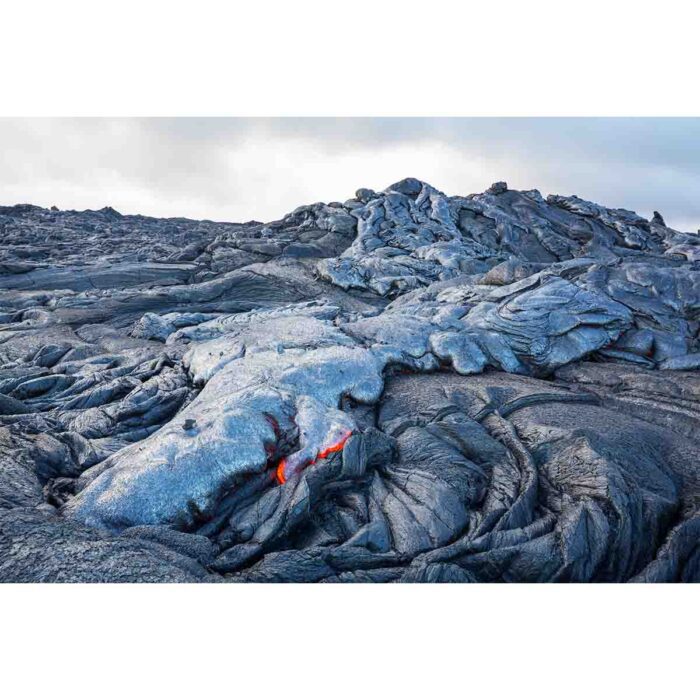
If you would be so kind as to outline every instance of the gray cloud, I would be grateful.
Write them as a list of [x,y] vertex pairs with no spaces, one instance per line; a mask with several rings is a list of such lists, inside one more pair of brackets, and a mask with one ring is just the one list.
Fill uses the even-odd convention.
[[539,188],[543,193],[575,194],[607,205],[633,209],[648,217],[657,208],[676,229],[697,230],[700,218],[700,119],[576,118],[449,118],[270,118],[42,119],[0,119],[0,203],[29,202],[63,208],[99,208],[108,204],[124,212],[238,221],[275,219],[302,203],[346,199],[361,185],[380,189],[409,174],[427,181],[451,195],[481,191],[501,178],[517,189]]

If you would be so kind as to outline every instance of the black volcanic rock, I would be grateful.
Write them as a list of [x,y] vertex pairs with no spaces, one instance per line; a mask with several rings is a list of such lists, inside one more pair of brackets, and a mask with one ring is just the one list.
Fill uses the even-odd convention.
[[655,224],[661,226],[666,226],[665,222],[662,216],[658,211],[654,211],[653,216],[650,223]]
[[573,197],[512,190],[499,181],[482,194],[451,198],[413,177],[378,192],[362,188],[347,202],[301,206],[277,222],[236,224],[124,215],[109,207],[84,213],[22,205],[0,207],[0,581],[270,581],[381,582],[700,581],[700,542],[700,235],[671,230],[656,211],[652,220]]
[[505,193],[508,190],[507,183],[502,181],[494,183],[489,187],[487,191],[488,193],[496,195]]

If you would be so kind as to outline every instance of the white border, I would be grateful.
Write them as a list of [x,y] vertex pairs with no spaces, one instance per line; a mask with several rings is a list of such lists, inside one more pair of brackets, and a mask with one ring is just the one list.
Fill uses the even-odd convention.
[[4,608],[0,653],[3,664],[3,688],[10,688],[8,698],[50,697],[91,698],[187,698],[206,697],[297,698],[445,698],[478,696],[545,700],[549,698],[692,698],[697,690],[697,586],[630,585],[256,585],[238,585],[179,585],[8,586],[0,590],[4,600],[9,592],[16,605]]
[[210,0],[102,0],[27,0],[4,4],[0,12],[2,84],[0,112],[16,116],[248,115],[382,116],[547,116],[700,115],[700,93],[697,89],[697,6],[687,0],[666,0],[662,3],[645,0],[586,0],[585,4],[551,0],[471,2],[452,0],[353,0],[257,0],[253,2]]

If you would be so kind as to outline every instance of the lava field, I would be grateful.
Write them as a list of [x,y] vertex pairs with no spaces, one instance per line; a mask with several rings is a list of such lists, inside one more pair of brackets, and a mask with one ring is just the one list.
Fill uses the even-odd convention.
[[362,188],[348,201],[301,206],[278,222],[237,224],[123,215],[111,208],[79,212],[20,205],[0,207],[0,582],[699,582],[700,563],[700,234],[673,231],[656,212],[651,220],[573,197],[511,190],[501,181],[481,194],[451,196],[410,177],[379,192]]

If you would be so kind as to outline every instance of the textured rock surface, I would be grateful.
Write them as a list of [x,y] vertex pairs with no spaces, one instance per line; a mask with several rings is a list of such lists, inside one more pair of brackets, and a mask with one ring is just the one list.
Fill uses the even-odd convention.
[[482,194],[454,198],[410,177],[378,193],[364,188],[347,202],[302,206],[278,222],[235,224],[123,216],[109,207],[93,212],[61,212],[21,204],[0,210],[0,581],[288,581],[367,582],[577,581],[700,581],[700,338],[700,236],[671,230],[657,212],[651,220],[576,198],[510,190],[498,182]]

